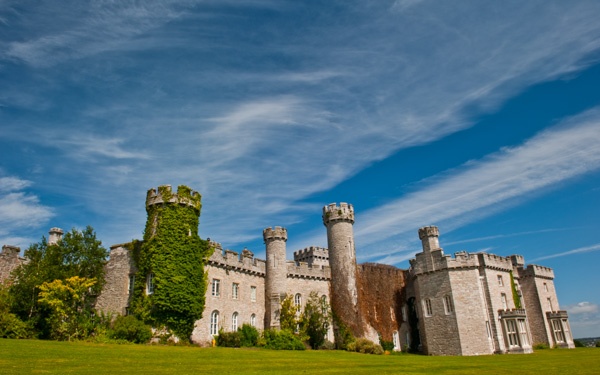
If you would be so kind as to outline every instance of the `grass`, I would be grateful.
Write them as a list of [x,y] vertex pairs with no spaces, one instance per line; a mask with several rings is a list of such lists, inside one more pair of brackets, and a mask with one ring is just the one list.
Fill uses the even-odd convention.
[[400,373],[415,374],[475,374],[479,375],[504,373],[517,374],[598,374],[600,370],[600,349],[590,348],[541,350],[529,355],[499,355],[472,357],[432,357],[406,354],[377,356],[337,351],[311,351],[297,352],[256,349],[238,349],[160,346],[77,343],[31,340],[16,340],[0,339],[0,374],[7,374],[139,374],[233,374],[396,374]]

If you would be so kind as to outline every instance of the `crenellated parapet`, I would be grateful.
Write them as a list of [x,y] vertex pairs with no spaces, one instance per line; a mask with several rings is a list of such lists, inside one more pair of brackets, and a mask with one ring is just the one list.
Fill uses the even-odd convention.
[[242,253],[242,256],[231,250],[227,250],[223,251],[219,248],[215,248],[215,250],[208,260],[208,265],[214,267],[222,268],[228,270],[261,276],[265,276],[266,265],[265,261],[250,256],[251,252]]
[[311,265],[329,265],[329,250],[326,248],[311,246],[310,247],[295,251],[294,254],[294,261],[298,263],[299,262],[305,262]]
[[328,205],[323,207],[323,214],[322,216],[324,225],[326,226],[330,223],[342,221],[345,222],[354,223],[354,209],[352,205],[344,202],[341,202],[339,206],[335,203],[332,203]]
[[274,240],[278,240],[287,241],[287,229],[283,227],[277,226],[273,227],[271,227],[263,229],[263,238],[266,245],[269,242]]
[[554,279],[554,272],[552,268],[536,265],[532,265],[530,264],[519,273],[521,277],[535,277],[547,279],[551,280]]
[[420,228],[418,231],[419,239],[423,240],[423,239],[431,237],[439,237],[439,230],[437,226],[427,226]]
[[477,253],[479,259],[480,265],[491,269],[504,271],[509,272],[513,270],[513,263],[511,257],[505,257],[487,253]]
[[287,262],[287,277],[304,279],[323,280],[330,280],[331,276],[331,272],[329,266],[322,266],[312,265],[312,266],[305,262]]
[[146,200],[146,210],[155,205],[170,204],[175,204],[192,207],[199,213],[201,206],[201,196],[198,192],[191,189],[186,186],[180,185],[177,190],[177,193],[173,193],[171,185],[162,185],[155,189],[153,188],[148,190]]

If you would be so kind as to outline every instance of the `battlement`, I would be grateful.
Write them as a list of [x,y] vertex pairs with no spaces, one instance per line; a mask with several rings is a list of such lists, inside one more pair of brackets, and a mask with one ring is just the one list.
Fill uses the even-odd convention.
[[215,246],[215,250],[208,260],[208,265],[215,267],[262,276],[265,276],[266,265],[265,261],[253,257],[252,252],[248,251],[244,253],[243,251],[241,257],[237,252],[230,250],[223,251],[220,247]]
[[419,239],[423,240],[430,237],[439,237],[439,230],[437,226],[427,226],[420,228],[418,231]]
[[287,276],[292,277],[304,279],[308,279],[329,280],[331,277],[331,272],[329,266],[320,266],[314,265],[312,266],[305,262],[287,262]]
[[344,202],[341,202],[339,206],[335,203],[332,203],[327,206],[323,206],[323,214],[322,216],[324,225],[334,222],[338,222],[343,221],[347,222],[354,223],[354,209],[352,205]]
[[514,267],[523,267],[524,265],[524,257],[521,255],[512,255],[510,256],[509,257]]
[[481,266],[488,268],[505,271],[509,272],[513,270],[513,263],[511,257],[506,257],[500,256],[493,254],[485,253],[477,253],[479,260]]
[[199,212],[201,207],[201,195],[197,192],[192,190],[188,187],[183,185],[178,186],[177,193],[173,193],[171,185],[162,185],[155,189],[153,188],[148,190],[146,200],[146,210],[155,205],[160,205],[169,203],[182,205],[191,207]]
[[552,268],[536,265],[531,265],[531,264],[524,268],[522,273],[520,273],[522,277],[538,277],[548,279],[554,279],[554,273]]
[[8,245],[2,245],[2,250],[0,254],[5,256],[8,257],[12,257],[17,258],[20,252],[20,247]]
[[451,269],[468,268],[480,267],[480,261],[477,254],[471,254],[464,250],[455,253],[454,256],[444,254],[442,249],[436,249],[427,254],[423,252],[417,253],[415,258],[409,261],[411,266],[409,271],[413,274],[420,274],[435,271]]
[[263,238],[266,244],[269,241],[276,240],[280,240],[287,241],[287,229],[283,227],[277,226],[276,226],[272,228],[271,227],[263,229]]
[[507,309],[505,310],[499,310],[499,316],[501,319],[514,318],[525,318],[526,316],[526,310],[524,309]]
[[329,252],[327,248],[311,246],[294,252],[294,262],[305,262],[311,265],[329,265]]

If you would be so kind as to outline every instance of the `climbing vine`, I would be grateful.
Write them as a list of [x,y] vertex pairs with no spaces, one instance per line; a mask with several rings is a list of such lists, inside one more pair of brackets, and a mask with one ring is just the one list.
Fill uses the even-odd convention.
[[[181,339],[187,340],[191,336],[195,321],[201,318],[205,303],[205,293],[207,285],[204,265],[209,255],[209,247],[207,242],[199,238],[198,233],[199,216],[201,205],[199,195],[192,195],[192,190],[185,186],[179,186],[177,193],[178,202],[169,202],[173,195],[167,187],[160,187],[159,192],[165,203],[152,205],[147,208],[148,216],[143,243],[133,243],[134,257],[138,270],[134,284],[134,299],[131,304],[132,311],[137,317],[156,328],[165,327]],[[149,291],[149,283],[153,287]]]
[[513,273],[514,272],[510,271],[510,278],[512,293],[515,306],[516,309],[521,309],[522,307],[521,302],[516,286],[514,279]]

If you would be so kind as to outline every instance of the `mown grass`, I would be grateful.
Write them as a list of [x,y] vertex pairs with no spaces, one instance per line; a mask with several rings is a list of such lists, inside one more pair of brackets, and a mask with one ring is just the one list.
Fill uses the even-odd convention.
[[415,374],[544,374],[600,374],[600,349],[589,348],[542,350],[530,355],[499,355],[472,357],[432,357],[406,354],[377,356],[337,351],[311,351],[297,352],[256,349],[244,349],[127,345],[57,342],[49,341],[0,339],[0,374],[146,374],[266,374],[396,374],[400,373]]

